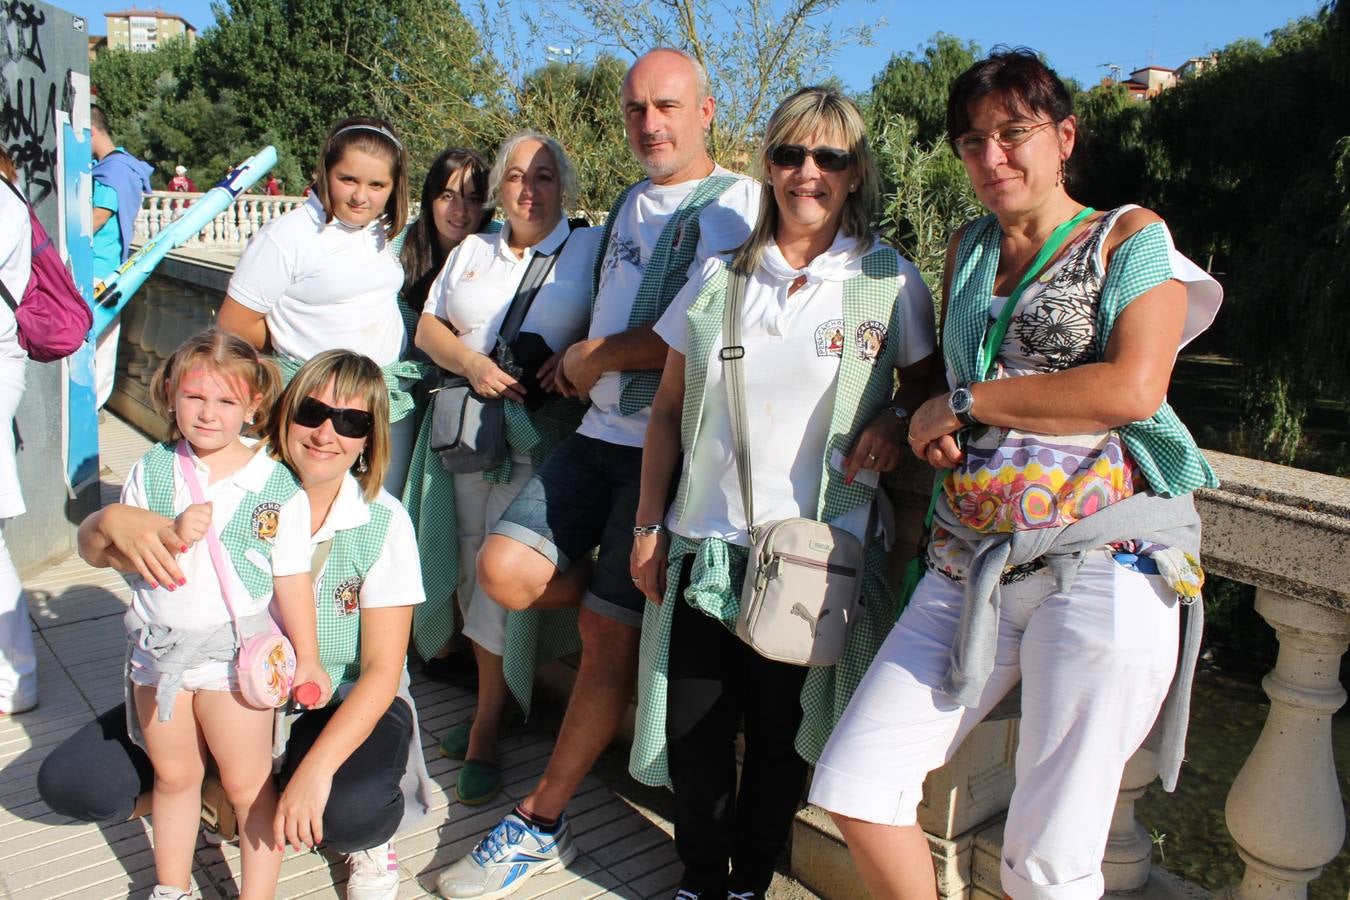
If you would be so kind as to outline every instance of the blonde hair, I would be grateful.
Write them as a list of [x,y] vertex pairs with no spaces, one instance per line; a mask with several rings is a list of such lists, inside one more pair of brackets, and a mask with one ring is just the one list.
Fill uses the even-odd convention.
[[327,223],[335,218],[328,187],[328,171],[341,161],[348,149],[355,149],[388,161],[391,167],[392,191],[381,214],[385,221],[386,240],[391,240],[401,232],[407,221],[409,212],[408,159],[405,149],[388,122],[376,117],[355,116],[339,121],[329,133],[313,174],[313,190],[325,213]]
[[360,485],[366,502],[372,502],[379,493],[390,461],[390,438],[388,389],[379,366],[368,357],[348,350],[329,350],[314,356],[300,368],[280,397],[269,437],[270,452],[299,475],[300,469],[291,454],[287,439],[289,425],[297,408],[306,397],[321,393],[331,380],[335,402],[352,401],[363,402],[372,416],[374,424],[363,451],[367,469],[361,473],[354,464],[352,473]]
[[170,439],[176,441],[183,437],[174,415],[174,399],[184,374],[198,364],[223,375],[241,380],[248,388],[249,394],[242,398],[246,405],[259,398],[253,421],[243,431],[255,435],[267,434],[271,412],[280,391],[280,376],[271,361],[260,357],[254,347],[237,336],[212,328],[188,338],[161,364],[152,377],[149,389],[153,409],[169,423]]
[[866,125],[856,104],[834,89],[822,87],[803,87],[779,104],[768,122],[758,156],[758,167],[763,187],[757,221],[749,237],[735,252],[732,266],[747,273],[753,272],[758,265],[764,248],[775,239],[779,219],[776,200],[769,177],[769,153],[780,144],[801,142],[818,132],[836,136],[853,156],[853,167],[858,179],[856,189],[845,199],[840,226],[845,235],[857,238],[865,245],[874,235],[873,219],[880,206],[880,176],[867,139]]
[[562,215],[566,219],[568,210],[574,207],[579,193],[579,182],[575,169],[563,147],[556,139],[534,130],[522,130],[508,137],[501,145],[488,176],[488,193],[486,204],[496,207],[500,205],[500,191],[506,168],[511,157],[520,144],[532,140],[541,143],[553,158],[560,188]]

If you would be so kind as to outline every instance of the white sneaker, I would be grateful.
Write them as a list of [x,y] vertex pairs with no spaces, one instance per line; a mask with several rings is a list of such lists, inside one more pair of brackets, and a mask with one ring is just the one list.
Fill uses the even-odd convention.
[[369,849],[348,855],[349,873],[346,891],[346,900],[397,900],[400,878],[396,853],[392,843],[386,843]]
[[513,812],[509,814],[467,855],[442,872],[437,880],[437,890],[442,897],[451,899],[498,900],[516,892],[533,876],[564,867],[574,859],[577,851],[571,840],[569,824],[565,816],[561,818],[556,832],[552,834],[539,833]]
[[0,695],[0,714],[11,715],[23,713],[35,708],[38,704],[37,678],[33,676],[26,681],[20,680],[19,685],[13,693],[8,695]]
[[193,895],[176,887],[157,884],[148,898],[148,900],[193,900]]

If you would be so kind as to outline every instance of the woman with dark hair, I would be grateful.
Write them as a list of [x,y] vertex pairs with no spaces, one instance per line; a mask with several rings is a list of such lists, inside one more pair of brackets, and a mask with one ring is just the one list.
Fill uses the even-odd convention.
[[[872,226],[879,201],[879,177],[856,104],[832,89],[810,87],[785,99],[769,120],[759,156],[763,187],[756,227],[730,259],[713,258],[690,280],[654,328],[670,347],[647,431],[631,558],[632,580],[653,603],[644,618],[637,732],[629,770],[641,781],[661,785],[668,775],[675,794],[675,841],[684,868],[678,898],[763,897],[800,800],[807,774],[847,697],[895,616],[882,577],[885,556],[879,540],[870,546],[863,582],[864,606],[839,665],[813,669],[761,657],[735,633],[753,527],[796,516],[829,522],[867,543],[878,473],[896,466],[903,450],[903,427],[892,406],[914,406],[928,394],[926,374],[937,372],[930,294],[914,266],[878,239]],[[722,349],[730,340],[722,331],[734,272],[746,277],[741,307],[747,457],[753,461],[751,513],[742,499]],[[735,740],[743,719],[746,743],[738,785]],[[671,483],[679,476],[674,505],[667,511]]]
[[1124,765],[1160,720],[1160,775],[1171,790],[1184,746],[1186,711],[1200,623],[1199,523],[1190,492],[1218,481],[1164,397],[1177,351],[1211,323],[1223,294],[1215,281],[1176,251],[1160,217],[1133,205],[1099,213],[1074,200],[1064,177],[1078,134],[1070,97],[1056,74],[1027,49],[994,53],[962,74],[952,86],[947,113],[948,140],[989,214],[961,228],[950,241],[944,279],[943,348],[950,390],[928,400],[911,417],[908,439],[914,453],[940,470],[922,578],[822,754],[809,798],[832,813],[873,896],[936,897],[936,886],[926,840],[915,819],[926,774],[950,759],[964,738],[1020,679],[1022,716],[1014,788],[1004,832],[1001,875],[1004,892],[1014,898],[1098,898],[1105,892],[1101,864]]
[[470,234],[486,231],[493,218],[494,209],[486,203],[487,197],[489,164],[478,152],[462,148],[447,148],[432,162],[422,186],[419,217],[406,228],[398,253],[404,272],[404,284],[400,297],[408,334],[413,334],[429,289],[451,251]]

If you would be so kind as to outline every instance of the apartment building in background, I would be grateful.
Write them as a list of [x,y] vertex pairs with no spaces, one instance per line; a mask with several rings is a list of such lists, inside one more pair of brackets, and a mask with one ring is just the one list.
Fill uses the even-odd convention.
[[149,52],[154,50],[163,42],[177,38],[185,38],[191,45],[195,40],[197,31],[187,20],[177,14],[166,12],[162,9],[146,10],[131,8],[121,12],[105,12],[108,48],[130,50],[134,52]]

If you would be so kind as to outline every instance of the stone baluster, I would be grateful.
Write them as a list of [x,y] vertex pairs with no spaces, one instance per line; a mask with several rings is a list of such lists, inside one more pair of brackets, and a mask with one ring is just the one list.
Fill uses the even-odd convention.
[[158,285],[152,279],[146,281],[138,295],[139,301],[143,306],[143,319],[137,341],[132,347],[128,367],[128,383],[125,388],[127,392],[139,398],[148,397],[148,386],[159,360],[153,354],[162,320],[163,297]]
[[251,197],[246,200],[245,212],[246,228],[241,228],[240,243],[240,249],[260,228],[264,221],[261,207],[261,199]]
[[1135,805],[1156,777],[1157,754],[1142,747],[1130,758],[1123,773],[1121,787],[1113,814],[1102,866],[1107,893],[1131,893],[1143,889],[1148,881],[1152,862],[1152,843],[1148,834],[1135,818]]
[[1242,881],[1224,893],[1233,900],[1304,900],[1308,885],[1339,852],[1345,836],[1346,820],[1331,747],[1331,717],[1346,701],[1346,692],[1338,682],[1339,662],[1350,640],[1350,614],[1258,587],[1255,608],[1276,631],[1280,646],[1275,667],[1262,681],[1271,706],[1262,733],[1230,789],[1225,810],[1226,823],[1247,866]]

